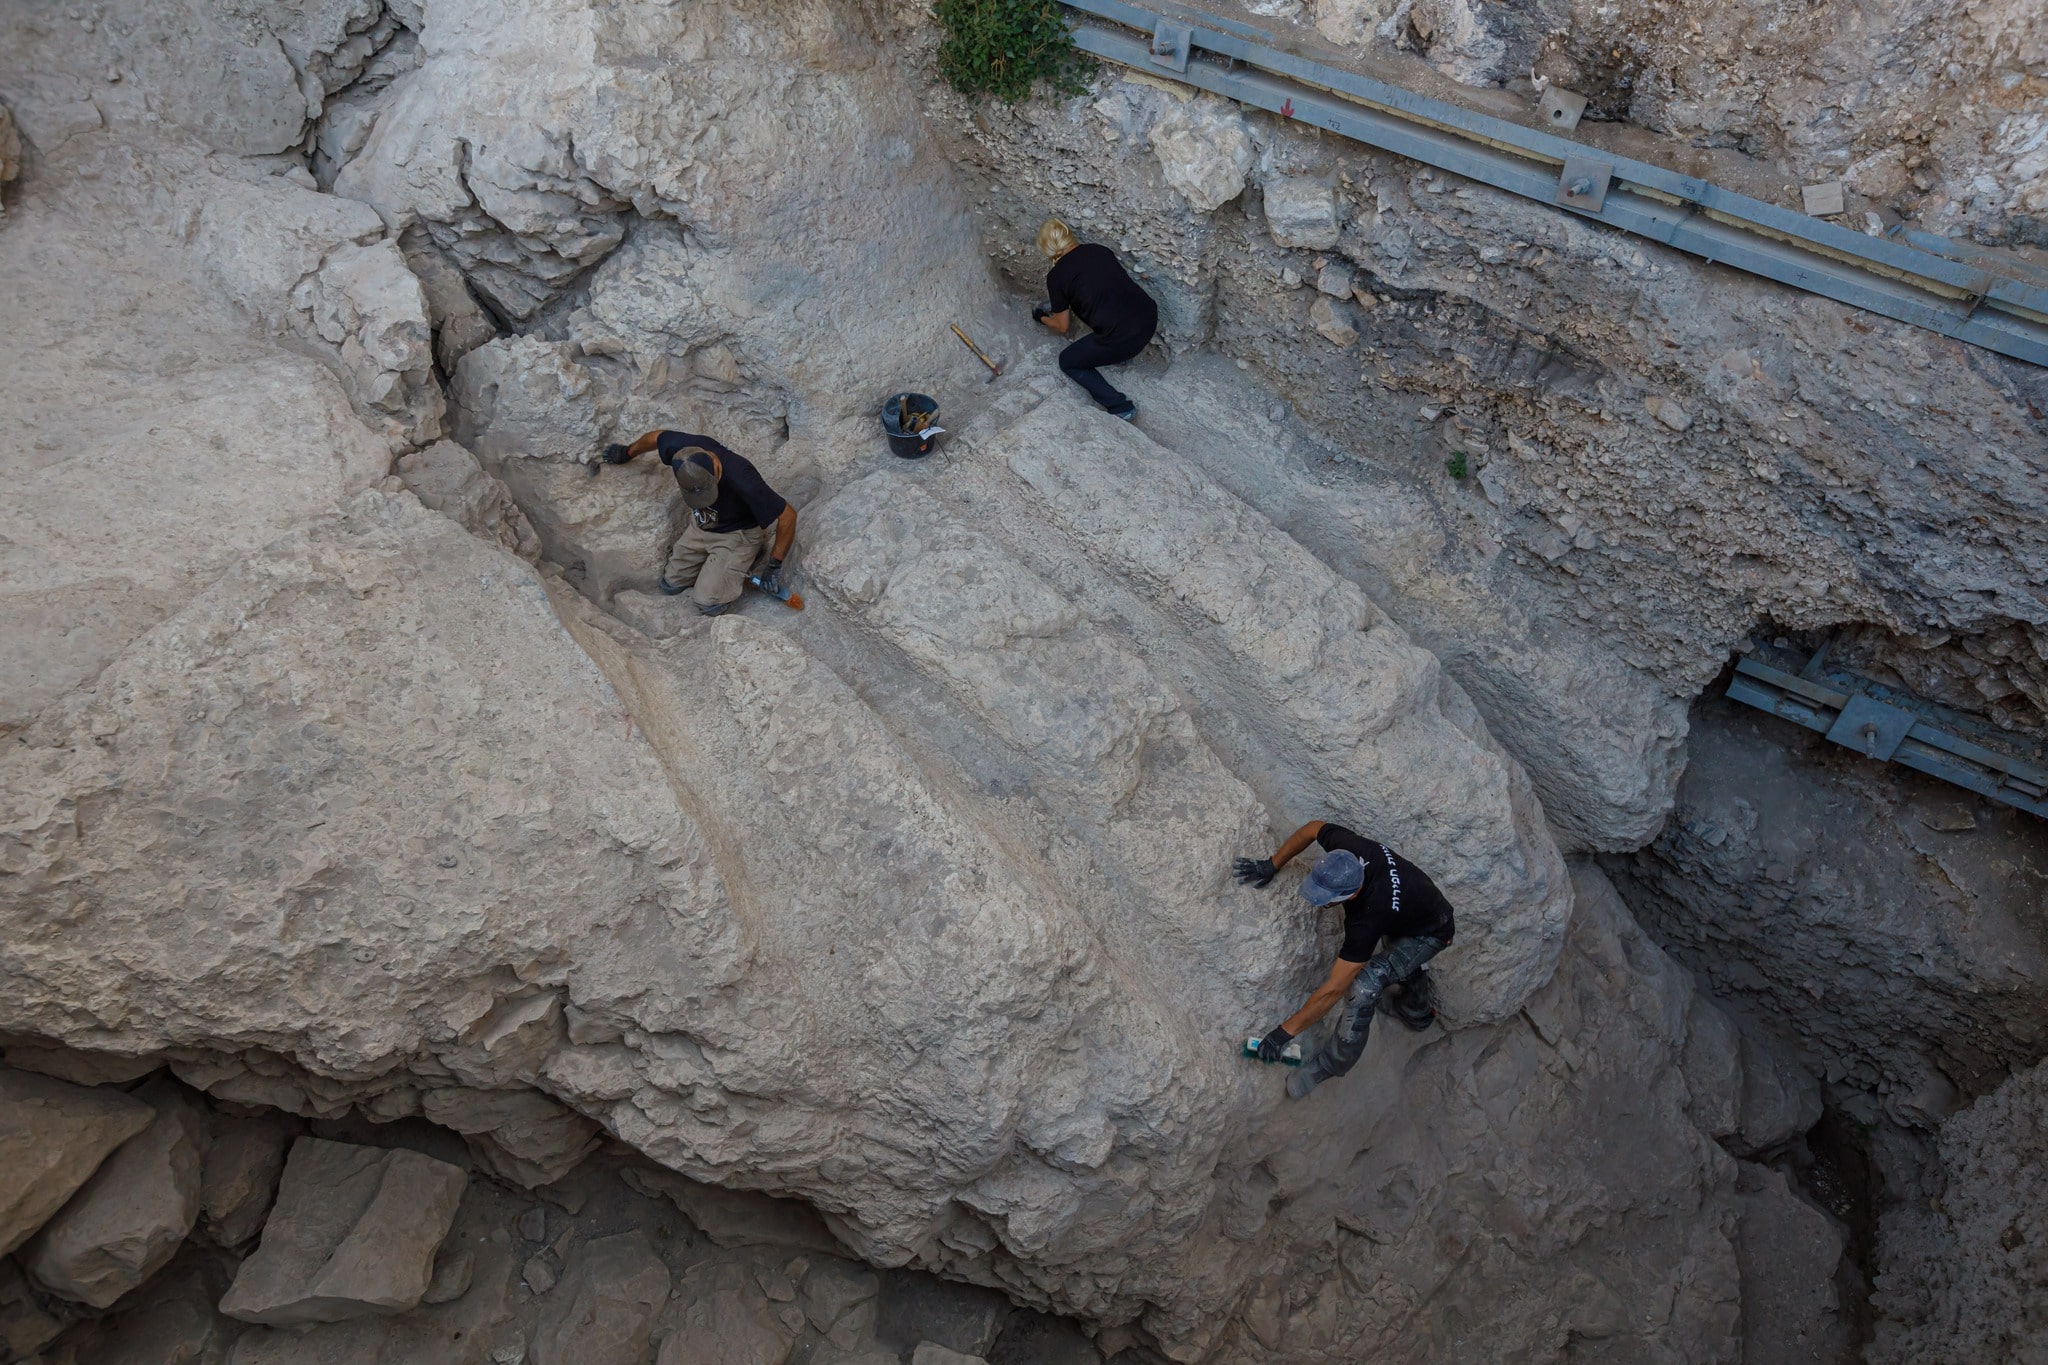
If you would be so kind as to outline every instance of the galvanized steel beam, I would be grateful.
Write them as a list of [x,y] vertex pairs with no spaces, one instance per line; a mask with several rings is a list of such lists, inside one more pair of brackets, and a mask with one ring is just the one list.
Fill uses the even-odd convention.
[[[1082,23],[1073,31],[1076,46],[1096,57],[1191,85],[1656,241],[1678,250],[2039,365],[2048,366],[2048,288],[2035,279],[1989,269],[1982,253],[1937,254],[1897,240],[1872,237],[1690,177],[1421,95],[1268,47],[1255,29],[1211,16],[1166,16],[1117,0],[1061,0],[1069,8],[1124,27]],[[1605,196],[1572,194],[1564,164],[1594,158],[1612,168]],[[1163,31],[1169,50],[1156,54],[1151,36]],[[1229,66],[1201,58],[1205,52],[1231,60]]]

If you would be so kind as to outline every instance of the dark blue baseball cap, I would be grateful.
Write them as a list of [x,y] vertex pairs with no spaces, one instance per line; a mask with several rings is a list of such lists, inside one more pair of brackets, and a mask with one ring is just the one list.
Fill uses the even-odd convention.
[[1300,886],[1300,896],[1311,905],[1322,906],[1346,900],[1357,894],[1364,883],[1364,864],[1358,856],[1347,851],[1339,850],[1327,854],[1317,862]]

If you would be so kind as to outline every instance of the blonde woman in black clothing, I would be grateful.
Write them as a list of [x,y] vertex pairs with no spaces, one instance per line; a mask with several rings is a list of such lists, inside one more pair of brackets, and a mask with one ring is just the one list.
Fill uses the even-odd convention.
[[1135,419],[1136,405],[1102,376],[1099,367],[1131,360],[1150,342],[1157,328],[1157,304],[1124,269],[1111,249],[1098,243],[1080,243],[1066,223],[1056,218],[1047,220],[1037,232],[1037,246],[1053,263],[1047,275],[1048,303],[1034,307],[1033,318],[1064,336],[1077,316],[1092,332],[1062,349],[1059,366],[1106,411],[1127,421]]

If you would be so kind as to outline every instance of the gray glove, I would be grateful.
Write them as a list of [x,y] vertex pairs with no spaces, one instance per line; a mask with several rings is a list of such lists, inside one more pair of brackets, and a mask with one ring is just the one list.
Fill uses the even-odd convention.
[[1284,1024],[1273,1028],[1261,1041],[1258,1048],[1258,1057],[1261,1062],[1270,1063],[1281,1061],[1284,1049],[1294,1036],[1285,1029]]
[[770,559],[765,566],[754,577],[762,590],[774,594],[781,590],[781,573],[783,561],[776,559]]
[[1262,888],[1270,883],[1277,874],[1278,869],[1270,858],[1254,860],[1240,857],[1234,862],[1233,875],[1238,882]]

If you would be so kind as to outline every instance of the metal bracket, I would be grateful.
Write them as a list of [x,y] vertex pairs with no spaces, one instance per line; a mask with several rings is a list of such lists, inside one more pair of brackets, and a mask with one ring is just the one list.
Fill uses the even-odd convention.
[[1192,27],[1162,18],[1157,22],[1151,43],[1151,59],[1154,64],[1179,73],[1187,70],[1191,53]]
[[1876,701],[1865,694],[1857,693],[1852,696],[1827,733],[1826,738],[1873,759],[1890,760],[1919,718],[1916,713]]
[[1580,121],[1588,102],[1584,96],[1551,84],[1545,89],[1540,99],[1539,108],[1545,126],[1560,131],[1573,131]]
[[1612,162],[1586,157],[1573,156],[1565,159],[1554,202],[1567,207],[1595,213],[1602,209],[1607,191],[1612,180],[1614,167]]

